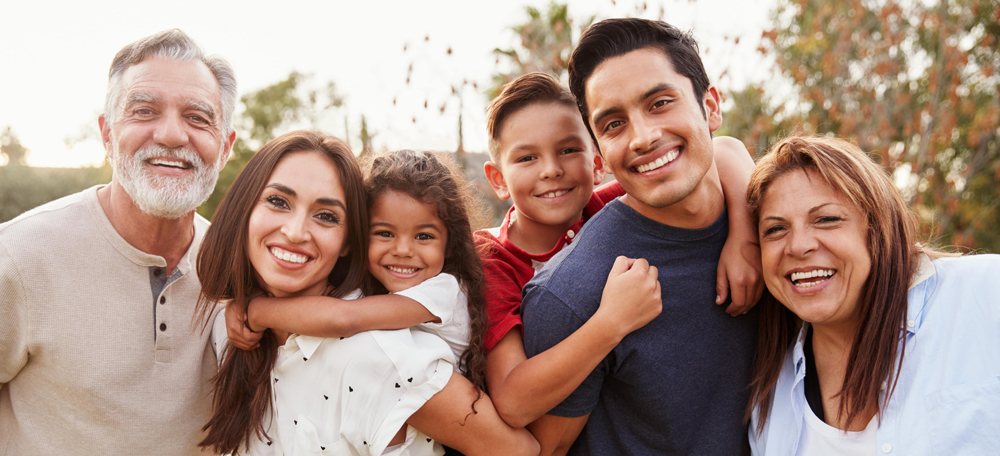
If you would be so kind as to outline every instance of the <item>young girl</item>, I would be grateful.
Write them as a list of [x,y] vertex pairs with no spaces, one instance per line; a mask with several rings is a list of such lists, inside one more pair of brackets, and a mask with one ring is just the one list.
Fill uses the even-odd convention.
[[[520,454],[537,452],[537,445],[525,431],[512,429],[500,420],[488,399],[475,402],[480,393],[466,378],[452,374],[453,352],[441,338],[426,331],[409,330],[362,332],[351,337],[320,339],[277,329],[263,332],[259,348],[249,351],[236,350],[224,341],[224,321],[218,318],[213,333],[222,362],[215,389],[215,410],[202,445],[218,453],[281,454],[441,454],[439,441],[470,453],[484,453],[497,448]],[[363,277],[367,259],[367,208],[357,163],[344,142],[315,132],[292,132],[269,142],[247,165],[224,200],[203,243],[197,266],[204,292],[199,306],[205,316],[218,301],[230,301],[230,307],[243,307],[251,296],[266,294],[277,297],[326,296],[352,298]],[[390,266],[404,276],[421,273],[422,263],[396,263]]]
[[367,161],[365,182],[370,212],[370,232],[368,256],[368,275],[362,289],[367,297],[355,301],[316,296],[293,299],[258,298],[251,301],[248,313],[242,314],[238,305],[227,308],[230,340],[236,345],[255,346],[259,335],[247,333],[269,328],[325,337],[346,337],[365,330],[412,328],[439,336],[450,345],[457,365],[477,387],[484,389],[485,360],[482,335],[487,323],[484,307],[482,266],[474,245],[470,220],[477,215],[469,208],[477,208],[471,190],[449,157],[442,155],[404,150],[377,155]]

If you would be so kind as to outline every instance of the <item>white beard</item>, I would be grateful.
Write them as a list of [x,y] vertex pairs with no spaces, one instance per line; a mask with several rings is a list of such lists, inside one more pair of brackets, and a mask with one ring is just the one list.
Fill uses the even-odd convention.
[[[148,146],[138,150],[132,156],[124,156],[120,153],[117,143],[114,143],[114,159],[111,160],[114,167],[115,179],[143,212],[153,216],[168,219],[177,219],[193,211],[210,196],[215,186],[222,163],[206,165],[198,153],[189,148],[168,149],[158,145]],[[193,167],[193,173],[183,177],[175,177],[160,175],[146,167],[146,160],[154,157],[179,159],[188,163]]]

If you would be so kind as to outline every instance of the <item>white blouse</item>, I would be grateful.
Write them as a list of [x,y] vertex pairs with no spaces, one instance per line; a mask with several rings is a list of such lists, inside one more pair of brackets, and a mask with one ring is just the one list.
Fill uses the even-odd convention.
[[[292,334],[278,351],[278,357],[271,376],[273,391],[271,420],[267,425],[269,440],[252,442],[248,454],[253,455],[382,455],[391,440],[412,414],[448,383],[453,371],[452,350],[440,337],[420,330],[364,331],[349,338],[320,338]],[[443,455],[443,446],[409,426],[406,441],[385,454],[398,455]],[[228,343],[223,312],[219,313],[213,328],[213,338],[220,353]],[[361,296],[356,291],[344,299],[355,299]]]

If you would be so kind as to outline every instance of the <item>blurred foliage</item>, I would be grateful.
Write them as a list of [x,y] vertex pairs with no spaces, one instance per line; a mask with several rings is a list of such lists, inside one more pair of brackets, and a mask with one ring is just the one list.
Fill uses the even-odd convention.
[[1000,188],[995,184],[1000,175],[1000,27],[1000,9],[996,0],[942,0],[934,4],[893,0],[878,1],[842,0],[779,0],[773,16],[775,28],[764,32],[760,52],[774,60],[777,71],[794,91],[787,100],[769,100],[757,86],[730,95],[734,105],[725,115],[726,133],[738,137],[760,156],[772,142],[793,130],[835,135],[856,143],[890,172],[921,219],[924,238],[936,243],[1000,252]]
[[309,76],[293,71],[283,80],[258,90],[244,94],[239,100],[243,108],[235,122],[237,137],[233,147],[230,159],[221,171],[214,192],[205,203],[198,208],[198,213],[210,220],[232,183],[256,152],[269,141],[303,120],[309,120],[311,128],[315,128],[319,117],[324,111],[340,108],[343,104],[343,97],[338,94],[335,83],[330,80],[322,90],[303,90]]
[[100,167],[72,168],[39,168],[24,166],[0,166],[0,223],[10,220],[24,212],[53,200],[75,193],[96,185],[109,182],[112,174],[110,165],[106,164]]
[[101,167],[75,168],[36,168],[25,166],[24,161],[29,151],[23,147],[13,130],[8,125],[0,136],[0,151],[7,159],[7,166],[0,166],[0,223],[10,220],[26,211],[48,202],[110,180],[111,168],[106,164]]
[[519,40],[519,46],[507,49],[496,48],[493,52],[496,57],[496,64],[500,65],[501,61],[505,61],[510,68],[506,71],[496,72],[492,77],[492,83],[486,94],[489,100],[495,98],[506,84],[524,74],[535,72],[549,73],[558,79],[562,79],[567,70],[568,64],[576,39],[582,31],[594,21],[595,16],[591,16],[574,29],[574,20],[570,17],[567,4],[554,2],[549,3],[544,13],[533,6],[526,6],[527,22],[510,27]]
[[5,156],[8,166],[24,166],[29,150],[22,145],[10,126],[7,126],[3,133],[0,133],[0,155]]

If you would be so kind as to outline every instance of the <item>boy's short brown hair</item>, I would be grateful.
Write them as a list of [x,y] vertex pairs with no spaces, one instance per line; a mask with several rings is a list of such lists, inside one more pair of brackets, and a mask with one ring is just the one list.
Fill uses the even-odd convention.
[[489,138],[489,152],[491,161],[499,163],[500,132],[506,119],[518,111],[530,105],[538,103],[555,103],[576,109],[578,103],[568,88],[559,83],[554,77],[546,73],[534,72],[523,75],[506,85],[501,92],[491,103],[487,111],[487,127]]

